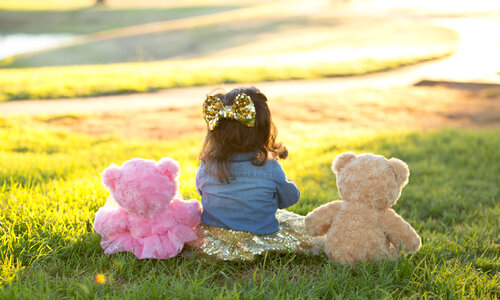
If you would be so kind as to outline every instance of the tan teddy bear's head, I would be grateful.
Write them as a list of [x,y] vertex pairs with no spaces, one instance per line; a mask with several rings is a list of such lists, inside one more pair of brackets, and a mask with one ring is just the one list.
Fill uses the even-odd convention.
[[340,196],[345,201],[357,201],[364,204],[378,209],[382,209],[393,206],[401,194],[402,188],[408,183],[409,173],[408,166],[402,161],[395,158],[387,159],[380,155],[376,155],[368,153],[357,155],[353,152],[346,152],[336,157],[332,165],[332,169],[337,177],[337,185]]

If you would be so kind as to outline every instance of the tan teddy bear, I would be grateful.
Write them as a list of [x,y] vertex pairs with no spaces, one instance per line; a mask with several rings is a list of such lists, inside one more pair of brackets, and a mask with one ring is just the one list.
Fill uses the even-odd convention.
[[401,160],[394,158],[388,160],[382,156],[369,153],[357,155],[351,151],[337,156],[333,162],[332,169],[337,176],[337,185],[340,196],[343,200],[330,202],[315,209],[306,216],[305,223],[306,232],[313,237],[326,234],[325,251],[329,258],[343,264],[355,262],[370,261],[387,258],[393,259],[398,258],[401,246],[406,254],[416,252],[421,246],[421,238],[412,227],[390,207],[394,205],[401,194],[402,188],[408,183],[409,173],[408,166]]

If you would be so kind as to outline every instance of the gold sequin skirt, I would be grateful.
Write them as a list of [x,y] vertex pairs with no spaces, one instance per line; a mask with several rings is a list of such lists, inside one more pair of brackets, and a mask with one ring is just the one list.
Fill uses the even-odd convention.
[[200,240],[199,245],[191,249],[193,255],[229,261],[234,260],[253,260],[257,255],[262,255],[269,251],[272,252],[293,252],[311,255],[318,255],[322,253],[322,244],[321,239],[313,238],[307,235],[304,230],[304,216],[302,216],[286,210],[278,210],[276,216],[279,223],[279,230],[275,233],[264,235],[256,235],[248,232],[236,231],[210,226],[202,225],[199,232]]

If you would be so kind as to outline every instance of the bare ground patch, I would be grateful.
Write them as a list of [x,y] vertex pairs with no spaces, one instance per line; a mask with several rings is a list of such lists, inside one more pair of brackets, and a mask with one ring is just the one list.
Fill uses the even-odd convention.
[[[270,100],[273,117],[281,132],[292,134],[297,131],[329,131],[333,132],[396,129],[432,129],[441,127],[494,128],[500,127],[500,95],[481,92],[472,92],[448,89],[441,87],[410,87],[384,90],[374,89],[358,89],[332,94],[291,95]],[[67,115],[52,117],[36,118],[39,123],[49,127],[100,136],[116,136],[127,139],[143,139],[166,140],[192,135],[202,135],[207,128],[201,115],[201,98],[199,106],[130,112],[118,112],[79,116]]]

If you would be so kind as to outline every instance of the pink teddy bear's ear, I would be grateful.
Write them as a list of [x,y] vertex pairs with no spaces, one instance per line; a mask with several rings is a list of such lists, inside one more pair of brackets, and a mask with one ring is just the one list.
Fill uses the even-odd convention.
[[167,176],[172,180],[177,180],[179,176],[180,172],[180,166],[178,162],[171,158],[162,158],[158,163],[159,168],[161,173]]
[[111,191],[115,189],[115,185],[117,181],[121,178],[122,174],[122,170],[115,164],[110,165],[107,169],[105,169],[102,175],[102,182],[107,189]]

